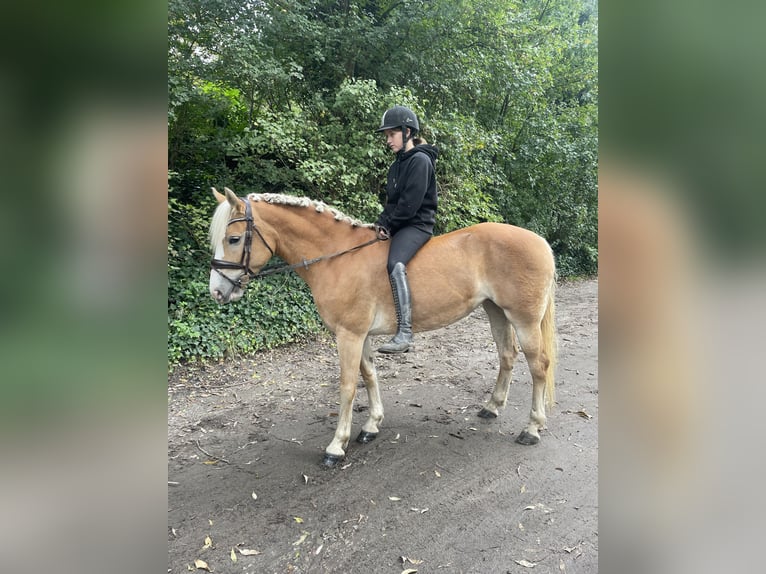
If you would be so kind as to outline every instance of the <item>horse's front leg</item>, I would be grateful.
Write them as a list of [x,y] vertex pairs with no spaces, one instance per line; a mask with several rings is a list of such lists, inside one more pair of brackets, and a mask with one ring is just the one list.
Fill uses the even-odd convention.
[[365,337],[342,331],[338,331],[337,339],[340,367],[340,407],[338,425],[333,440],[326,449],[323,464],[329,467],[334,466],[345,457],[345,453],[350,437],[351,432],[353,401],[355,397],[358,375]]
[[370,442],[376,438],[379,431],[379,426],[384,417],[384,412],[380,394],[376,370],[374,364],[370,338],[368,335],[364,342],[360,365],[360,370],[367,390],[369,402],[369,416],[356,440],[360,443],[365,444]]

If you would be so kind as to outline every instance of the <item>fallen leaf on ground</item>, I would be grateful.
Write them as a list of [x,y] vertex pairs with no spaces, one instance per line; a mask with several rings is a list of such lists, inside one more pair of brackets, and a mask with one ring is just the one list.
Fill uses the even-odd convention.
[[580,547],[580,543],[579,543],[572,547],[565,547],[564,549],[567,553],[571,554],[574,552],[575,559],[582,555],[582,550]]
[[257,550],[251,549],[242,548],[238,548],[239,553],[244,556],[248,556],[257,555],[261,554],[261,552]]
[[236,563],[237,562],[237,558],[234,547],[231,550],[230,557],[232,561],[232,562]]
[[256,493],[254,492],[253,491],[251,495],[254,500],[258,500],[256,499],[258,498]]
[[300,517],[296,517],[298,516],[294,517],[294,521],[299,524],[304,523],[304,520]]
[[302,536],[295,542],[294,541],[293,546],[297,546],[303,543],[309,535],[311,533],[307,532],[303,532]]
[[401,574],[416,574],[418,571],[415,569],[406,569],[401,572]]
[[400,501],[401,499],[402,498],[391,496],[389,496],[388,499],[392,501]]
[[566,414],[575,414],[581,417],[586,419],[590,419],[594,417],[591,415],[584,410],[574,411],[568,410],[563,412]]
[[194,560],[194,564],[197,569],[202,569],[211,572],[211,570],[207,563],[205,561],[198,559]]
[[520,560],[515,560],[513,561],[520,565],[528,568],[532,568],[536,566],[537,564],[538,563],[533,563],[528,561],[524,559]]
[[203,545],[202,549],[207,549],[212,547],[212,539],[208,536],[207,536],[204,541],[204,545]]
[[409,562],[414,565],[418,565],[423,563],[425,561],[420,559],[415,559],[405,556],[400,556],[400,561],[405,565],[408,561]]

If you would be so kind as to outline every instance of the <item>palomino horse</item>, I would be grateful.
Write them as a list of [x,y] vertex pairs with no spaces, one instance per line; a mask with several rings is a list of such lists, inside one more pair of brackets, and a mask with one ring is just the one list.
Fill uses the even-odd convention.
[[[384,415],[371,345],[371,336],[393,333],[397,327],[393,299],[386,269],[388,243],[377,240],[373,226],[355,221],[322,203],[303,198],[272,194],[253,194],[241,199],[226,187],[224,195],[212,189],[219,203],[211,222],[210,237],[214,256],[210,278],[210,295],[221,304],[240,299],[248,282],[276,254],[309,285],[320,316],[337,338],[340,367],[340,407],[337,431],[325,452],[324,465],[333,466],[345,456],[351,434],[352,410],[360,370],[369,398],[369,416],[356,440],[364,444],[376,438]],[[517,355],[516,336],[528,362],[533,382],[530,422],[517,438],[518,444],[536,444],[546,423],[545,408],[554,404],[554,372],[557,352],[554,319],[555,263],[549,244],[535,233],[512,225],[484,223],[432,238],[407,265],[412,297],[414,332],[436,329],[458,321],[482,304],[487,313],[499,355],[500,368],[494,390],[479,416],[494,419],[507,400],[512,367]]]

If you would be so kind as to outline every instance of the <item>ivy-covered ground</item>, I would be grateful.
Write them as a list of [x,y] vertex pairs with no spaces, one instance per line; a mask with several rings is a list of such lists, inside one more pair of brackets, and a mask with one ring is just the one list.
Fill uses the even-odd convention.
[[[275,573],[344,572],[397,573],[410,569],[423,573],[527,572],[533,564],[535,573],[596,572],[598,555],[597,463],[598,459],[597,279],[562,284],[558,291],[559,362],[556,403],[540,445],[523,447],[512,440],[526,424],[531,397],[530,377],[523,358],[516,365],[507,407],[498,419],[488,422],[475,416],[496,381],[497,357],[486,319],[480,310],[447,329],[417,335],[415,351],[402,356],[376,358],[386,416],[379,437],[369,445],[350,444],[346,461],[331,471],[319,466],[337,422],[337,360],[332,339],[320,339],[206,367],[178,367],[170,377],[168,391],[168,573],[180,574],[206,565],[212,572]],[[353,434],[366,417],[367,398],[363,390],[357,396]]]

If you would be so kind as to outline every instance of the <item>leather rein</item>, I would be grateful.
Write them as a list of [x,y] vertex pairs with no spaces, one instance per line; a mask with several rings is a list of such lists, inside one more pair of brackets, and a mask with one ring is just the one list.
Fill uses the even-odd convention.
[[[249,267],[253,232],[258,236],[273,258],[275,252],[265,239],[253,220],[250,202],[245,197],[245,216],[232,219],[227,223],[227,227],[233,223],[246,221],[245,242],[240,262],[236,263],[214,258],[211,261],[211,269],[217,272],[230,283],[237,288],[244,289],[245,285],[241,282],[246,275],[250,279],[260,278],[279,273],[287,272],[299,268],[307,268],[311,265],[343,255],[363,248],[383,240],[377,236],[369,241],[342,251],[309,259],[303,259],[300,263],[274,265],[256,272]],[[233,279],[220,271],[224,269],[234,269],[243,271],[238,278]]]

